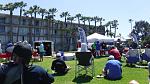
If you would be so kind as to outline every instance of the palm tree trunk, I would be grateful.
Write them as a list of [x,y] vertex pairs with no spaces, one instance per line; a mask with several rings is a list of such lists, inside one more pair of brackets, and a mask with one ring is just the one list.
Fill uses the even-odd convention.
[[19,24],[17,32],[17,42],[20,41],[18,40],[20,27],[22,18],[22,8],[20,8],[20,15],[19,20]]
[[10,10],[10,25],[11,23],[10,28],[10,41],[13,42],[13,30],[12,32],[13,29],[12,24],[13,26],[12,22],[12,18],[13,12],[14,11]]

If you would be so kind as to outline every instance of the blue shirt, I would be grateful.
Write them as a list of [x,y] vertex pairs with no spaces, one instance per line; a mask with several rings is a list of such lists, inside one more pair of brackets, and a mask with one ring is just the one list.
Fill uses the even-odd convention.
[[106,64],[105,68],[104,69],[106,72],[106,78],[114,80],[116,79],[120,79],[122,76],[122,70],[121,66],[122,64],[117,60],[109,60]]
[[98,40],[96,43],[96,50],[100,50],[100,44]]

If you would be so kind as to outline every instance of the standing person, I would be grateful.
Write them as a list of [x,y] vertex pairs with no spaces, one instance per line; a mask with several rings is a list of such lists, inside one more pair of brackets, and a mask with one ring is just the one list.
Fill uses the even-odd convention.
[[1,43],[1,39],[0,42],[0,53],[2,53]]
[[39,47],[40,57],[40,61],[43,61],[43,57],[45,52],[43,43],[41,42]]
[[97,57],[100,56],[100,42],[98,41],[96,41],[96,55]]
[[69,68],[64,61],[64,60],[61,59],[61,55],[62,54],[58,53],[56,55],[56,61],[55,59],[52,63],[51,69],[55,71],[56,74],[61,75],[66,74],[68,72]]
[[107,44],[103,41],[101,44],[101,48],[104,55],[105,55],[106,47],[107,49]]
[[12,58],[12,55],[14,47],[15,46],[11,43],[9,43],[7,44],[6,53],[8,57],[8,60],[11,60],[9,58],[13,59]]
[[121,69],[122,64],[117,60],[114,59],[114,56],[110,55],[108,58],[108,60],[102,72],[102,74],[97,76],[98,77],[105,77],[106,79],[113,80],[117,80],[122,78],[122,67]]
[[93,56],[96,57],[96,49],[95,51],[96,48],[95,41],[91,46],[92,49],[91,50]]
[[13,60],[14,60],[13,62],[5,63],[1,64],[0,67],[0,83],[3,84],[50,84],[54,82],[54,80],[53,76],[47,73],[42,67],[35,65],[29,64],[32,54],[31,48],[27,47],[22,43],[18,43],[20,44],[16,44],[13,51]]

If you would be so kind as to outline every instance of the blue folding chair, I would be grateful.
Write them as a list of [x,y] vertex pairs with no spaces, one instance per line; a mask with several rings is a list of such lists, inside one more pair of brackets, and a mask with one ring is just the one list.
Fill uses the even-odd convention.
[[146,48],[145,51],[141,56],[141,60],[146,60],[144,61],[150,62],[150,49]]
[[127,56],[126,54],[127,62],[128,63],[133,64],[137,64],[135,63],[140,62],[140,54],[139,49],[129,49]]

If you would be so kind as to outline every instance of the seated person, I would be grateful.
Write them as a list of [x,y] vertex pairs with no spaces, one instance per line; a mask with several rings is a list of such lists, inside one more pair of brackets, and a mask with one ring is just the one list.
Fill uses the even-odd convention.
[[55,71],[57,75],[58,74],[64,74],[68,72],[69,68],[70,67],[67,67],[65,62],[63,62],[65,61],[61,59],[61,55],[62,54],[58,53],[56,55],[56,61],[55,59],[52,63],[51,69]]
[[26,47],[23,43],[18,43],[20,44],[16,44],[13,50],[13,62],[4,63],[0,65],[0,84],[50,84],[54,82],[54,77],[50,74],[47,73],[42,67],[35,65],[30,64],[30,62],[32,54],[31,48]]
[[121,61],[121,56],[119,50],[114,46],[112,46],[110,52],[109,50],[109,54],[114,56],[115,60],[117,60]]
[[98,77],[105,77],[106,79],[113,80],[121,79],[122,77],[122,67],[121,69],[122,64],[117,60],[114,60],[114,56],[110,55],[108,58],[108,60],[106,64],[104,70],[103,68],[102,74],[97,76]]

